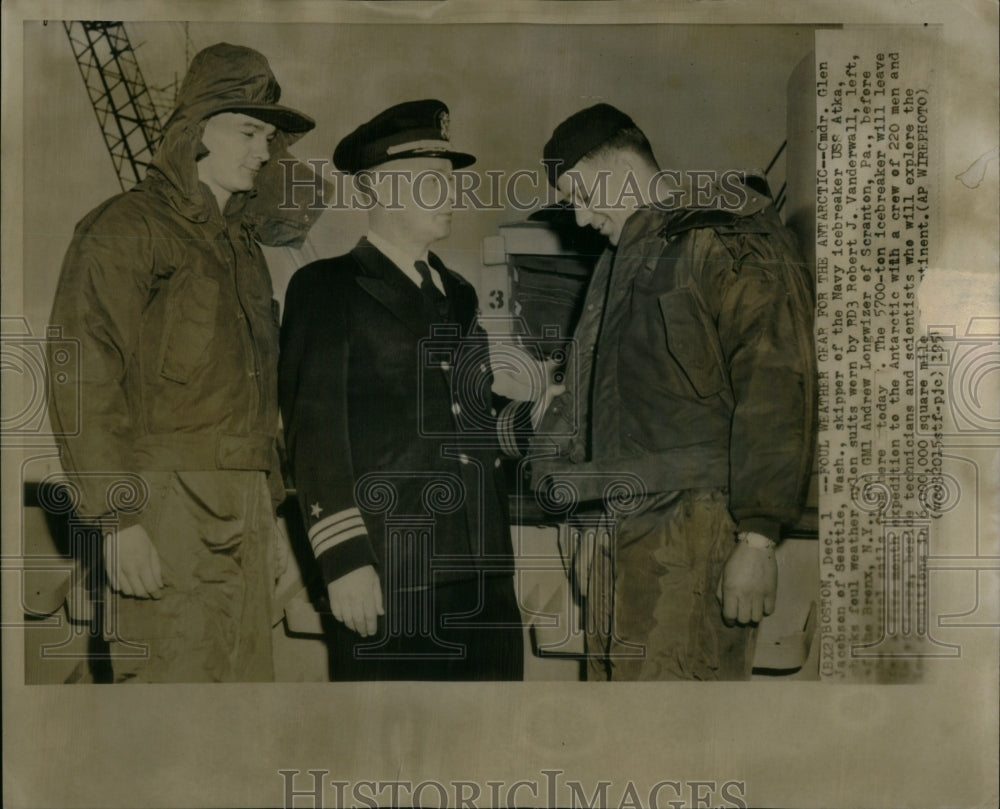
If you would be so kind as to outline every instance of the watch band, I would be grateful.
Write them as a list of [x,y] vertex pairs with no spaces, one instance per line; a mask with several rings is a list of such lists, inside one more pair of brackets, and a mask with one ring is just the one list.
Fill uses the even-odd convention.
[[737,533],[737,540],[744,543],[753,548],[758,549],[767,549],[772,550],[776,547],[776,543],[772,540],[760,534],[747,531]]

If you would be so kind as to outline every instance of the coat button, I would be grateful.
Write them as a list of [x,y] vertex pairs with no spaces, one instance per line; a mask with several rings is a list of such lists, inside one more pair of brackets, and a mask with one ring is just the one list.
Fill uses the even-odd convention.
[[461,453],[458,457],[461,464],[466,465],[470,464],[470,459],[468,455]]
[[484,373],[487,371],[487,367],[485,363],[481,363],[479,367],[480,372]]
[[447,361],[443,361],[440,363],[440,367],[442,371],[446,372],[450,371],[451,367],[449,363]]
[[494,460],[494,467],[498,469],[501,465],[501,460],[499,457]]
[[497,411],[494,407],[490,409],[490,414],[493,418],[497,416]]
[[461,411],[461,407],[458,402],[453,402],[451,410],[454,415],[456,416],[460,415]]

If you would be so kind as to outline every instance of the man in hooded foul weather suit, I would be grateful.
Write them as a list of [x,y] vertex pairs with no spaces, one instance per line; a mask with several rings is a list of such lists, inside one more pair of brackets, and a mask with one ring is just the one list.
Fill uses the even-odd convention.
[[[279,151],[315,125],[309,117],[277,104],[281,91],[264,56],[248,48],[219,43],[195,55],[146,177],[136,187],[101,204],[79,223],[64,262],[50,321],[66,338],[79,341],[81,362],[76,385],[57,385],[50,411],[56,433],[79,412],[80,431],[60,440],[61,458],[80,518],[92,520],[101,530],[110,589],[106,622],[116,682],[259,681],[273,679],[270,633],[271,554],[275,540],[274,507],[285,496],[276,449],[278,313],[260,244],[296,244],[316,217],[301,211],[280,211],[269,191],[280,186]],[[133,497],[115,498],[114,479],[133,484]],[[58,394],[63,387],[79,390],[80,396]]]
[[[574,336],[565,389],[544,412],[533,447],[532,486],[541,493],[554,486],[570,487],[581,505],[575,516],[574,577],[587,602],[587,678],[601,680],[743,680],[751,676],[757,622],[774,609],[777,586],[776,543],[802,509],[814,442],[813,284],[790,231],[782,223],[769,196],[741,178],[688,190],[681,172],[661,169],[644,134],[627,114],[602,102],[573,114],[555,129],[543,152],[549,182],[573,209],[577,225],[598,230],[609,242],[593,271]],[[628,481],[634,497],[609,496],[608,481]]]

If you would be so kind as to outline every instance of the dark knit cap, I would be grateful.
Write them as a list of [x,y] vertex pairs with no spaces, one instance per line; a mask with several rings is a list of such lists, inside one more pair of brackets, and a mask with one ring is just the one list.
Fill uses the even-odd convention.
[[609,104],[601,103],[580,111],[571,116],[558,125],[544,148],[543,157],[549,182],[553,187],[564,172],[570,169],[583,157],[621,131],[635,126],[633,120],[627,115]]

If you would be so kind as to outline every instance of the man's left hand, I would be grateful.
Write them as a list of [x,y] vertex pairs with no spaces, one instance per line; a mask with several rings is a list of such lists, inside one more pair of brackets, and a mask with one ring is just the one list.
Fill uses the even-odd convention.
[[757,623],[774,610],[777,582],[777,567],[773,548],[755,548],[738,541],[724,567],[716,595],[722,603],[723,620],[727,625]]

